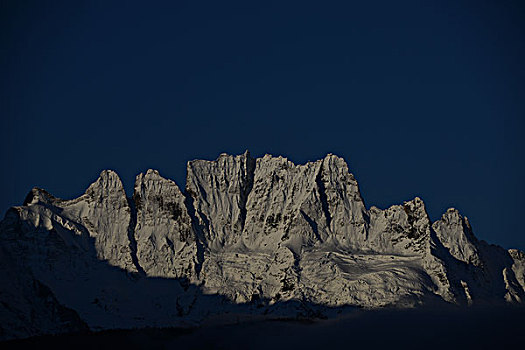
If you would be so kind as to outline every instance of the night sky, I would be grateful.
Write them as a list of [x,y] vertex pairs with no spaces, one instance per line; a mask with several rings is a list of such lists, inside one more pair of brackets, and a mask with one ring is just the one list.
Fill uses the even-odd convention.
[[477,237],[503,246],[525,249],[524,213],[525,209],[525,6],[522,1],[429,1],[295,2],[244,1],[237,3],[190,1],[149,2],[118,1],[0,1],[0,145],[0,215],[11,205],[19,205],[33,186],[43,187],[60,198],[78,197],[104,168],[118,171],[130,195],[135,175],[152,167],[184,188],[188,159],[214,159],[222,152],[238,154],[249,148],[253,156],[282,155],[299,164],[333,153],[345,158],[358,181],[367,206],[375,205],[382,208],[421,196],[433,221],[449,207],[456,207],[470,219]]

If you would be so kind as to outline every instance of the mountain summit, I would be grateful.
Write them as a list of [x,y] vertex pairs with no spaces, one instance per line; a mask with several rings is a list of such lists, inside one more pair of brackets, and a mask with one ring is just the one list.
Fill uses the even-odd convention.
[[235,156],[222,154],[215,161],[197,160],[188,162],[185,191],[153,169],[137,175],[132,197],[127,197],[120,179],[114,171],[107,170],[78,198],[70,200],[59,199],[36,187],[28,195],[23,205],[10,208],[0,226],[1,291],[0,296],[0,337],[7,339],[42,334],[93,329],[196,325],[212,315],[229,313],[286,317],[327,315],[356,307],[376,308],[385,306],[410,307],[428,304],[450,303],[463,305],[509,303],[522,303],[525,299],[525,254],[516,250],[507,250],[476,239],[466,217],[451,207],[438,221],[431,222],[421,199],[417,198],[389,208],[366,207],[357,182],[343,159],[331,154],[318,161],[297,165],[283,157],[266,156],[254,160],[248,152]]

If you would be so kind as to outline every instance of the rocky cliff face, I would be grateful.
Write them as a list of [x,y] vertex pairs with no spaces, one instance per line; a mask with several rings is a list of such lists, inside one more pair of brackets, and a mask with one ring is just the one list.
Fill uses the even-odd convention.
[[186,277],[195,280],[195,267],[197,263],[197,240],[192,228],[192,223],[185,202],[185,197],[175,183],[160,176],[158,172],[150,169],[144,174],[137,175],[132,202],[133,212],[136,217],[132,219],[132,224],[130,228],[130,235],[134,237],[131,242],[136,245],[137,267],[148,276],[174,278]]
[[[357,183],[344,160],[331,154],[318,161],[297,165],[282,157],[265,156],[256,160],[247,153],[236,156],[223,154],[215,161],[196,160],[188,163],[187,183],[184,192],[172,181],[151,170],[137,176],[133,195],[128,198],[116,173],[107,170],[77,199],[61,200],[40,189],[33,189],[22,206],[11,208],[0,225],[0,247],[11,256],[10,273],[15,271],[19,282],[2,284],[0,299],[5,310],[18,310],[16,319],[3,329],[3,338],[38,334],[39,321],[28,316],[31,312],[50,320],[44,332],[81,327],[85,323],[92,329],[195,324],[211,314],[229,312],[254,314],[316,315],[347,307],[411,306],[440,302],[463,304],[510,302],[521,303],[525,297],[525,256],[517,250],[508,251],[476,239],[468,220],[450,208],[439,221],[431,223],[420,197],[383,210],[375,207],[366,208]],[[51,304],[44,309],[35,289],[48,291]],[[14,306],[10,297],[17,288],[25,290]],[[21,318],[28,326],[19,327]]]

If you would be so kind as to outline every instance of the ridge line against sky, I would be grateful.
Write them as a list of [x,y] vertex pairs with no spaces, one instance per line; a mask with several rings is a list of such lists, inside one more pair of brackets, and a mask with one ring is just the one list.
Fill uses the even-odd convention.
[[0,4],[0,48],[3,54],[0,66],[0,159],[5,169],[0,173],[0,211],[21,203],[32,187],[39,186],[64,199],[78,196],[103,168],[116,169],[129,192],[136,174],[152,167],[184,187],[187,161],[195,158],[214,159],[222,152],[239,154],[250,148],[254,157],[267,153],[286,156],[295,163],[318,159],[331,152],[344,158],[357,179],[366,202],[384,208],[418,196],[424,199],[432,221],[452,206],[468,217],[478,238],[510,248],[525,249],[525,234],[521,220],[525,207],[525,98],[525,5],[520,1],[497,2],[491,1],[416,1],[360,3],[267,2],[263,4],[199,2],[159,2],[152,5],[133,0],[124,4],[89,1],[24,2],[3,0]]

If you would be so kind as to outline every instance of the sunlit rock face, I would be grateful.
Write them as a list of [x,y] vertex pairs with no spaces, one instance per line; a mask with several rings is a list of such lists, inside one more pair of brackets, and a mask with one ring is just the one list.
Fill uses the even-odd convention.
[[136,218],[134,222],[135,226],[131,228],[136,244],[137,263],[139,268],[144,271],[147,276],[174,278],[185,277],[195,280],[196,276],[195,270],[197,253],[196,237],[192,228],[191,219],[185,204],[185,197],[175,182],[161,177],[157,171],[149,170],[144,174],[138,175],[136,179],[133,198],[133,203],[135,207]]
[[10,208],[0,226],[0,245],[5,276],[16,276],[11,284],[2,282],[0,300],[3,308],[1,337],[6,338],[32,336],[46,322],[45,333],[91,328],[98,329],[198,324],[212,314],[236,313],[274,315],[289,317],[319,315],[347,307],[415,306],[442,302],[464,305],[495,303],[522,303],[525,299],[525,257],[521,251],[504,249],[476,239],[467,218],[451,208],[437,221],[431,222],[422,200],[417,198],[383,209],[366,207],[357,182],[343,159],[331,154],[320,160],[298,165],[283,157],[266,156],[255,159],[247,152],[236,156],[222,154],[215,161],[195,160],[188,163],[185,189],[151,169],[136,176],[133,195],[127,196],[117,173],[107,170],[78,198],[71,200],[58,199],[41,189],[33,189],[22,206]]

